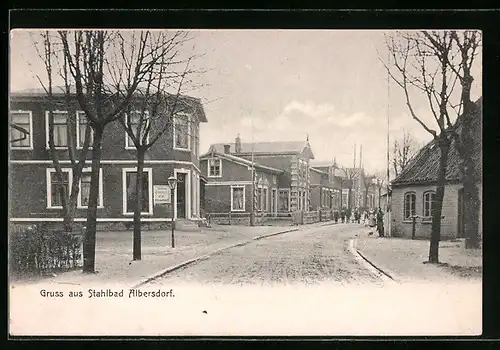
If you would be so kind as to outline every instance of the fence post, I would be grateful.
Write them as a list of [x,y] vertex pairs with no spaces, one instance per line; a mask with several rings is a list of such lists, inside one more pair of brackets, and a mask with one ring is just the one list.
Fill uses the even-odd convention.
[[228,217],[228,224],[231,225],[231,212],[229,212]]
[[322,215],[321,209],[318,209],[319,218],[319,222],[323,221],[322,220],[321,213]]
[[300,212],[300,224],[303,225],[304,223],[304,212],[302,209]]

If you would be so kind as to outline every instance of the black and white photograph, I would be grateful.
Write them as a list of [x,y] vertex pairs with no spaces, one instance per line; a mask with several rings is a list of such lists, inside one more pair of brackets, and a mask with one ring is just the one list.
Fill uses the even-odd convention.
[[482,31],[478,29],[428,30],[292,29],[175,29],[19,28],[10,31],[8,149],[8,254],[9,332],[11,336],[469,336],[482,335],[483,249],[482,218]]

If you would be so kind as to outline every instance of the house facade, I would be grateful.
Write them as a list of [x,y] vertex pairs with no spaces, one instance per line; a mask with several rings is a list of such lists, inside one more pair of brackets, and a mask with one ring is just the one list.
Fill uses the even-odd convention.
[[[299,210],[309,210],[310,204],[310,160],[315,159],[308,141],[302,142],[268,142],[242,143],[238,135],[233,143],[220,143],[211,145],[209,149],[209,154],[215,153],[220,154],[231,155],[245,160],[269,168],[282,171],[277,176],[277,214],[285,214]],[[236,175],[229,174],[227,175],[234,177],[230,180],[235,180]]]
[[[232,155],[227,147],[224,153],[212,152],[202,155],[200,159],[200,169],[207,179],[204,196],[205,200],[204,207],[207,213],[213,216],[230,213],[241,221],[248,221],[253,207],[256,213],[276,215],[278,211],[278,194],[279,189],[278,178],[283,172],[282,170],[266,166]],[[254,178],[254,185],[252,190],[252,167]]]
[[[440,155],[440,151],[433,140],[421,149],[397,178],[391,182],[390,202],[391,208],[391,235],[411,237],[413,217],[415,217],[415,232],[417,237],[430,237],[432,224],[432,215]],[[442,208],[441,237],[463,237],[464,218],[463,211],[463,186],[461,182],[459,165],[461,161],[455,144],[453,141],[450,147],[446,169],[446,182]],[[471,131],[474,141],[474,146],[471,150],[474,161],[476,186],[479,190],[481,204],[482,202],[482,105],[480,99],[476,104],[476,111],[472,117],[472,127]],[[479,231],[482,235],[482,203],[479,208]],[[459,117],[453,128],[460,133],[461,122]]]
[[[28,90],[11,94],[10,105],[10,122],[17,127],[10,127],[9,177],[10,199],[9,217],[11,222],[35,222],[62,221],[60,186],[70,187],[73,175],[67,143],[76,145],[76,151],[81,152],[87,120],[74,99],[67,103],[64,95],[55,93],[53,100],[49,105],[45,92],[36,90]],[[183,112],[176,115],[172,128],[163,134],[147,152],[144,164],[143,222],[159,222],[171,220],[172,204],[175,217],[190,220],[200,219],[200,182],[202,178],[199,166],[199,125],[207,121],[201,101],[184,95],[181,99],[186,107]],[[107,125],[102,140],[101,165],[99,174],[98,222],[131,222],[133,218],[133,199],[136,171],[136,151],[132,141],[118,121]],[[90,189],[91,146],[81,179],[75,222],[85,221]],[[49,127],[49,114],[52,109],[54,123],[54,141],[58,158],[63,170],[63,183],[58,183],[48,143]],[[171,199],[167,179],[172,175],[177,178],[177,187]],[[132,125],[136,123],[138,112],[132,106],[125,118],[133,118]],[[30,133],[21,141],[18,126]]]
[[319,208],[325,208],[339,210],[340,208],[341,192],[341,179],[335,175],[335,166],[332,164],[313,163],[310,169],[311,185],[311,209],[315,210]]

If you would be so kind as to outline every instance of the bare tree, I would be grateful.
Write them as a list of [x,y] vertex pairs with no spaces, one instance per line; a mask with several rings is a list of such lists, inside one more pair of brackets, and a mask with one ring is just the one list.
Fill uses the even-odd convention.
[[458,118],[461,118],[462,125],[459,133],[454,133],[453,137],[461,158],[460,166],[464,195],[464,228],[466,240],[465,245],[467,249],[476,249],[480,247],[480,243],[478,231],[479,225],[479,210],[480,206],[479,195],[479,189],[476,184],[479,182],[482,176],[482,170],[475,166],[473,156],[475,145],[472,133],[473,118],[483,118],[479,113],[479,107],[471,99],[471,90],[474,79],[472,74],[472,70],[476,57],[479,53],[482,42],[482,37],[480,31],[465,31],[461,32],[453,31],[451,35],[458,52],[458,58],[455,62],[453,54],[447,57],[450,68],[457,76],[462,87],[458,109],[455,108]]
[[[197,56],[191,55],[186,58],[179,57],[179,52],[189,39],[187,32],[178,31],[171,34],[164,32],[149,35],[144,37],[149,47],[158,47],[151,54],[150,59],[157,62],[144,76],[144,86],[137,90],[133,100],[119,120],[136,149],[137,163],[137,170],[135,179],[134,210],[133,260],[141,260],[141,213],[143,205],[143,186],[144,162],[146,153],[167,131],[171,132],[175,117],[186,117],[180,113],[194,112],[194,99],[181,95],[181,89],[190,82],[189,77],[196,73],[201,73],[190,68],[190,63]],[[131,68],[124,63],[134,58],[127,57],[125,40],[121,35],[116,43],[119,47],[120,59],[115,60],[122,63],[123,67],[114,67],[115,71],[126,71]],[[113,85],[120,86],[121,75],[116,74],[117,79],[113,81]],[[134,54],[134,47],[128,53],[129,57]],[[187,127],[186,133],[194,128]],[[127,73],[127,80],[132,75]],[[174,90],[172,94],[165,92]],[[127,86],[132,82],[126,81]],[[132,42],[136,41],[132,37]]]
[[[95,243],[99,176],[102,141],[107,125],[121,118],[131,103],[136,92],[145,83],[148,72],[157,69],[161,55],[157,53],[166,50],[166,44],[162,42],[150,44],[151,31],[127,32],[125,36],[119,31],[95,30],[80,30],[70,31],[62,30],[57,32],[59,41],[62,47],[63,59],[75,88],[74,97],[78,103],[79,109],[83,111],[93,132],[91,179],[86,229],[83,245],[83,251],[84,261],[83,272],[90,273],[95,272]],[[121,55],[120,49],[124,50],[125,54]]]
[[[84,134],[84,139],[79,152],[76,144],[80,142],[75,137],[77,115],[74,100],[74,94],[71,90],[72,80],[68,71],[68,62],[62,54],[60,43],[54,35],[54,32],[45,31],[40,34],[40,42],[35,38],[34,42],[37,53],[44,65],[47,81],[38,75],[35,75],[47,95],[48,113],[48,144],[58,183],[62,184],[59,188],[59,196],[61,203],[63,215],[63,224],[66,232],[72,232],[78,196],[80,189],[80,181],[88,152],[91,136],[90,127],[87,122]],[[67,151],[72,171],[72,181],[69,189],[64,185],[65,181],[64,174],[58,151],[61,147],[56,147],[54,136],[54,110],[61,110],[66,111],[66,135],[60,135],[66,138],[66,145],[62,147]],[[57,77],[63,82],[63,86],[54,86],[54,81]]]
[[[419,123],[433,138],[433,142],[439,147],[440,155],[435,198],[433,203],[432,228],[428,263],[439,263],[439,245],[441,229],[441,218],[446,179],[446,171],[449,150],[452,140],[451,130],[452,126],[449,110],[452,105],[451,100],[457,79],[448,63],[449,57],[453,55],[453,31],[437,31],[427,32],[420,32],[404,33],[398,32],[395,36],[386,37],[386,43],[391,56],[390,66],[386,65],[388,72],[395,83],[403,90],[407,106],[413,119]],[[412,103],[415,94],[419,94],[427,100],[430,112],[434,119],[435,127],[429,122],[424,121],[423,117],[414,110]]]
[[403,169],[407,166],[409,162],[412,158],[418,151],[415,140],[409,131],[403,131],[402,138],[395,140],[393,146],[392,166],[396,177],[400,175]]
[[374,182],[375,176],[375,175],[367,173],[365,173],[363,177],[364,193],[364,197],[363,204],[365,209],[369,208],[368,207],[368,195],[370,190],[374,185],[373,180]]
[[[352,168],[340,167],[341,171],[343,174],[340,181],[340,187],[341,193],[344,188],[348,190],[347,202],[347,209],[351,211],[351,195],[354,184],[354,180],[356,180],[359,176],[360,175],[358,170],[354,168]],[[342,199],[342,194],[341,197],[341,207],[343,206]]]

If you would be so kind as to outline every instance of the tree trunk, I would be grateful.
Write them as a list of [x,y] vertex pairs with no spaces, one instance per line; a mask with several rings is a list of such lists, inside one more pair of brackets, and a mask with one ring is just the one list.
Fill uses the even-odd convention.
[[472,153],[474,148],[474,142],[471,133],[471,128],[472,118],[477,118],[482,116],[475,116],[475,106],[473,102],[464,103],[463,122],[461,133],[461,142],[462,174],[464,209],[464,221],[465,245],[466,249],[477,249],[481,246],[478,231],[479,227],[479,209],[480,205],[479,196],[479,190],[476,184],[476,180],[480,176],[476,176],[472,157]]
[[347,203],[348,201],[347,205],[347,209],[350,210],[351,208],[351,189],[349,186],[348,190]]
[[435,264],[439,263],[439,245],[441,233],[441,225],[442,207],[445,189],[446,179],[446,173],[448,154],[450,145],[450,141],[446,135],[440,135],[437,141],[440,151],[440,156],[438,174],[436,192],[433,205],[432,222],[432,228],[429,255],[429,263],[433,263]]
[[141,218],[143,190],[143,173],[144,165],[145,151],[141,148],[137,148],[137,161],[136,184],[135,198],[134,219],[133,246],[133,260],[141,260]]
[[96,226],[99,186],[99,179],[101,155],[102,138],[105,126],[99,125],[94,128],[94,136],[92,154],[91,182],[87,215],[87,222],[83,242],[83,273],[95,273],[95,256],[96,234]]

